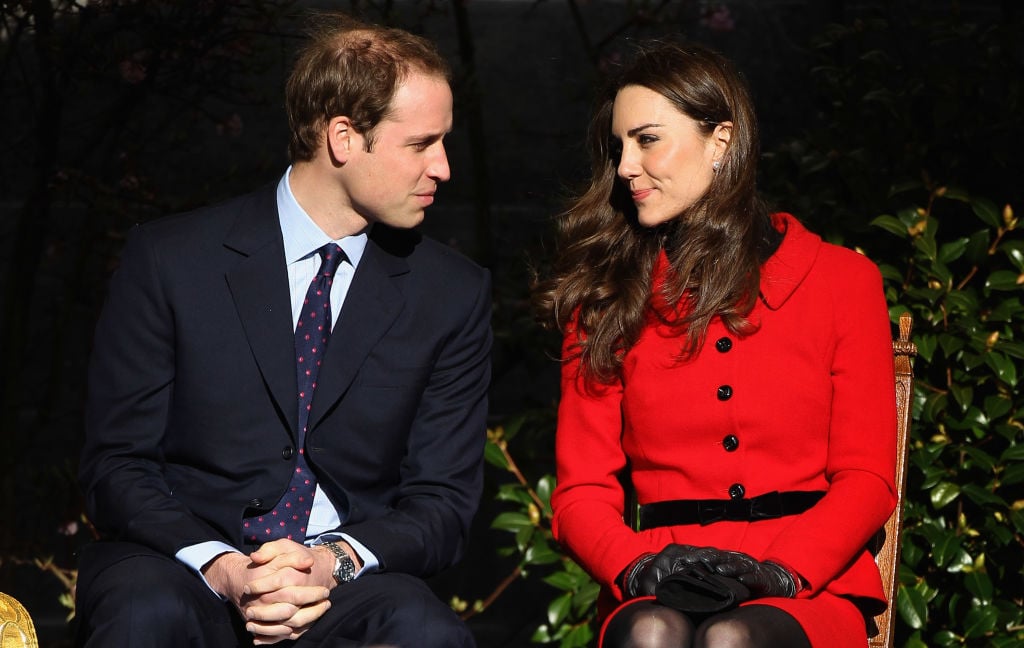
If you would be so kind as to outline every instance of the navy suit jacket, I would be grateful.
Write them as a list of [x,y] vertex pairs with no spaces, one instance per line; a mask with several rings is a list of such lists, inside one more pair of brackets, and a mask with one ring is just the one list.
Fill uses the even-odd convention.
[[[242,549],[242,517],[271,509],[287,487],[295,462],[297,412],[294,343],[288,282],[274,186],[226,203],[135,227],[130,235],[98,326],[91,365],[81,476],[89,518],[109,537],[144,544],[170,555],[189,545],[217,539]],[[427,576],[453,563],[461,553],[480,496],[490,349],[490,284],[487,272],[448,248],[416,233],[377,225],[372,230],[324,358],[311,411],[305,451],[323,489],[344,516],[342,529],[376,554],[383,570]]]

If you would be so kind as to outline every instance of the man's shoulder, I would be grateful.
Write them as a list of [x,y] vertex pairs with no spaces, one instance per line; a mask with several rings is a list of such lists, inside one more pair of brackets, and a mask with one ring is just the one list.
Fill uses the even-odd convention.
[[371,230],[370,239],[388,254],[404,260],[413,269],[428,268],[475,277],[481,276],[486,272],[481,266],[454,247],[436,240],[415,229],[397,229],[378,224]]
[[181,242],[197,239],[207,239],[224,235],[233,228],[240,218],[250,218],[259,214],[276,215],[276,199],[273,185],[268,185],[251,192],[164,216],[139,224],[138,228],[144,232],[151,239]]

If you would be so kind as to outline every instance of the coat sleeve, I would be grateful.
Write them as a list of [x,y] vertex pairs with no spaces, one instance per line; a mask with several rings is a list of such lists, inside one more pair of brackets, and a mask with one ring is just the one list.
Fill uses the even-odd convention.
[[175,378],[175,336],[173,310],[163,290],[157,256],[143,226],[133,230],[123,251],[119,269],[111,280],[107,302],[98,321],[89,371],[89,390],[86,408],[85,441],[79,467],[87,514],[101,531],[115,538],[138,542],[173,556],[181,546],[228,539],[192,513],[173,496],[163,473],[161,443],[168,425]]
[[453,310],[452,319],[463,323],[461,328],[449,334],[438,353],[408,433],[406,456],[400,467],[400,481],[394,501],[386,514],[342,527],[344,531],[357,539],[378,556],[382,570],[429,576],[453,564],[464,552],[472,518],[478,506],[481,493],[492,336],[490,327],[491,295],[489,274],[480,270],[480,279],[474,283],[475,291],[462,291],[470,298],[448,304]]
[[576,340],[575,327],[569,326],[564,339],[561,391],[556,438],[557,485],[552,497],[554,536],[582,567],[600,583],[611,588],[616,597],[622,597],[614,580],[634,558],[648,550],[646,545],[623,521],[624,493],[618,477],[627,464],[622,444],[622,383],[604,385],[583,379],[579,358],[571,359],[570,350]]
[[832,318],[836,332],[831,364],[832,395],[825,477],[830,482],[826,495],[818,504],[799,516],[766,550],[765,557],[775,559],[796,570],[810,584],[801,596],[810,596],[824,588],[861,553],[871,537],[883,524],[894,508],[896,414],[894,390],[894,370],[889,319],[879,271],[868,259],[844,249],[841,278],[830,291]]

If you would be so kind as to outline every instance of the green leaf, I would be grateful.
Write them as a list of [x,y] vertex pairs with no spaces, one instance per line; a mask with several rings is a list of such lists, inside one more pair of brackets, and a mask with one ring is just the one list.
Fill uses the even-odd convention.
[[986,473],[992,472],[995,465],[995,459],[986,452],[975,446],[968,446],[963,448],[964,452],[972,459],[974,465]]
[[524,554],[524,561],[528,564],[536,565],[551,564],[561,560],[561,555],[555,551],[545,542],[531,545],[527,549]]
[[555,478],[549,474],[541,477],[537,484],[536,492],[543,503],[547,514],[550,515],[550,498],[555,485]]
[[528,516],[518,512],[503,512],[494,519],[491,524],[491,528],[509,531],[517,531],[523,528],[532,528],[533,526]]
[[579,577],[564,571],[558,571],[542,579],[546,583],[557,589],[565,591],[575,590],[579,584]]
[[984,407],[989,416],[990,420],[998,419],[1007,414],[1012,409],[1012,401],[1005,395],[992,395],[986,397],[984,401]]
[[959,644],[959,637],[954,633],[946,629],[935,634],[933,637],[934,642],[941,646],[950,646]]
[[991,603],[994,590],[993,584],[988,575],[984,572],[975,570],[965,575],[964,583],[968,591],[980,602],[984,604]]
[[898,590],[897,597],[897,607],[903,620],[912,628],[917,629],[923,628],[927,622],[927,606],[925,598],[916,586],[910,587],[901,586]]
[[929,260],[935,261],[937,257],[937,252],[935,239],[929,236],[922,236],[914,239],[914,246],[921,254]]
[[492,441],[488,440],[485,446],[484,457],[488,463],[496,467],[507,471],[509,466],[508,461],[501,449],[495,445]]
[[590,645],[594,638],[593,632],[588,624],[575,626],[566,636],[560,644],[560,648],[582,648]]
[[969,638],[982,637],[991,632],[995,629],[998,618],[998,613],[997,609],[991,606],[984,606],[969,610],[964,619],[963,625],[965,638]]
[[956,484],[949,482],[941,482],[931,489],[930,495],[931,503],[935,509],[940,509],[955,500],[960,495],[960,487]]
[[964,237],[942,245],[939,249],[938,260],[943,263],[947,264],[957,259],[964,254],[969,242],[968,238]]
[[954,398],[954,400],[960,407],[961,412],[966,411],[971,404],[973,399],[973,389],[970,385],[950,384],[949,389]]
[[1018,463],[1006,468],[1001,475],[999,480],[1002,487],[1013,485],[1024,482],[1024,463]]
[[962,489],[963,494],[967,496],[977,504],[984,505],[1006,506],[1006,502],[1000,497],[984,489],[976,484],[965,484]]
[[571,593],[565,593],[555,598],[549,605],[547,609],[547,620],[549,626],[557,626],[563,622],[570,610],[572,597]]
[[920,636],[920,632],[915,632],[912,636],[907,639],[907,641],[903,644],[902,648],[929,648],[927,644],[923,642]]
[[990,230],[984,229],[976,232],[970,236],[967,248],[965,252],[965,256],[968,261],[975,264],[981,264],[984,260],[988,258],[988,249],[990,245]]
[[961,549],[961,544],[959,539],[953,532],[949,532],[941,537],[940,541],[934,544],[932,551],[935,564],[939,567],[946,567]]
[[1000,270],[990,274],[984,285],[990,290],[1012,291],[1022,289],[1022,284],[1018,282],[1021,274],[1012,271],[1004,270]]
[[1018,444],[1008,448],[1001,454],[1000,459],[1002,462],[1017,461],[1024,461],[1024,444]]
[[908,227],[900,220],[890,215],[882,215],[877,217],[870,222],[871,225],[882,229],[905,239],[909,237]]
[[919,356],[923,358],[930,363],[935,350],[937,346],[937,339],[936,335],[926,334],[915,337],[914,340],[917,347]]
[[1002,243],[998,249],[1006,254],[1011,261],[1020,271],[1024,272],[1024,240],[1013,240]]
[[988,200],[983,198],[978,198],[970,201],[973,212],[987,225],[994,228],[1002,226],[1000,210],[995,204]]
[[553,641],[547,625],[539,625],[531,637],[531,641],[534,643],[547,644]]
[[1009,358],[1002,354],[991,350],[985,357],[986,364],[995,371],[999,379],[1012,387],[1016,386],[1017,382],[1017,372],[1015,363]]

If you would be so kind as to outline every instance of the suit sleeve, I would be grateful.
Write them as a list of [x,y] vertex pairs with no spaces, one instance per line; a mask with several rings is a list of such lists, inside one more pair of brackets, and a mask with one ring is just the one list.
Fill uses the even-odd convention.
[[174,314],[161,285],[159,262],[142,226],[132,230],[123,252],[120,267],[111,280],[107,302],[99,318],[89,370],[89,390],[86,408],[85,438],[80,467],[80,479],[84,492],[87,515],[100,530],[111,537],[142,543],[172,556],[183,546],[208,541],[228,540],[173,499],[162,470],[161,442],[167,426],[175,378],[174,348],[175,344]]
[[[556,442],[557,486],[552,497],[554,536],[597,581],[611,588],[616,596],[620,596],[615,579],[634,558],[649,550],[648,544],[629,528],[623,521],[624,495],[618,476],[627,464],[622,445],[622,385],[618,382],[609,385],[595,384],[582,376],[580,361],[576,358],[563,361]],[[576,339],[575,328],[570,326],[563,344],[563,358],[570,358],[569,351]]]
[[836,338],[831,366],[832,399],[825,478],[830,482],[826,495],[818,504],[799,516],[767,549],[765,557],[779,560],[797,571],[810,585],[800,596],[811,596],[825,587],[860,554],[865,554],[865,544],[887,519],[895,505],[895,459],[896,413],[894,391],[894,370],[889,319],[879,272],[869,260],[848,251],[849,260],[837,289],[831,291]]
[[482,487],[483,451],[486,434],[487,394],[490,378],[491,329],[490,325],[491,297],[489,276],[484,272],[467,299],[444,306],[455,310],[456,319],[463,324],[446,339],[439,351],[409,431],[406,455],[400,468],[401,474],[397,495],[387,514],[343,527],[344,531],[359,540],[379,558],[381,570],[427,576],[453,564],[464,552],[471,521],[479,503]]

